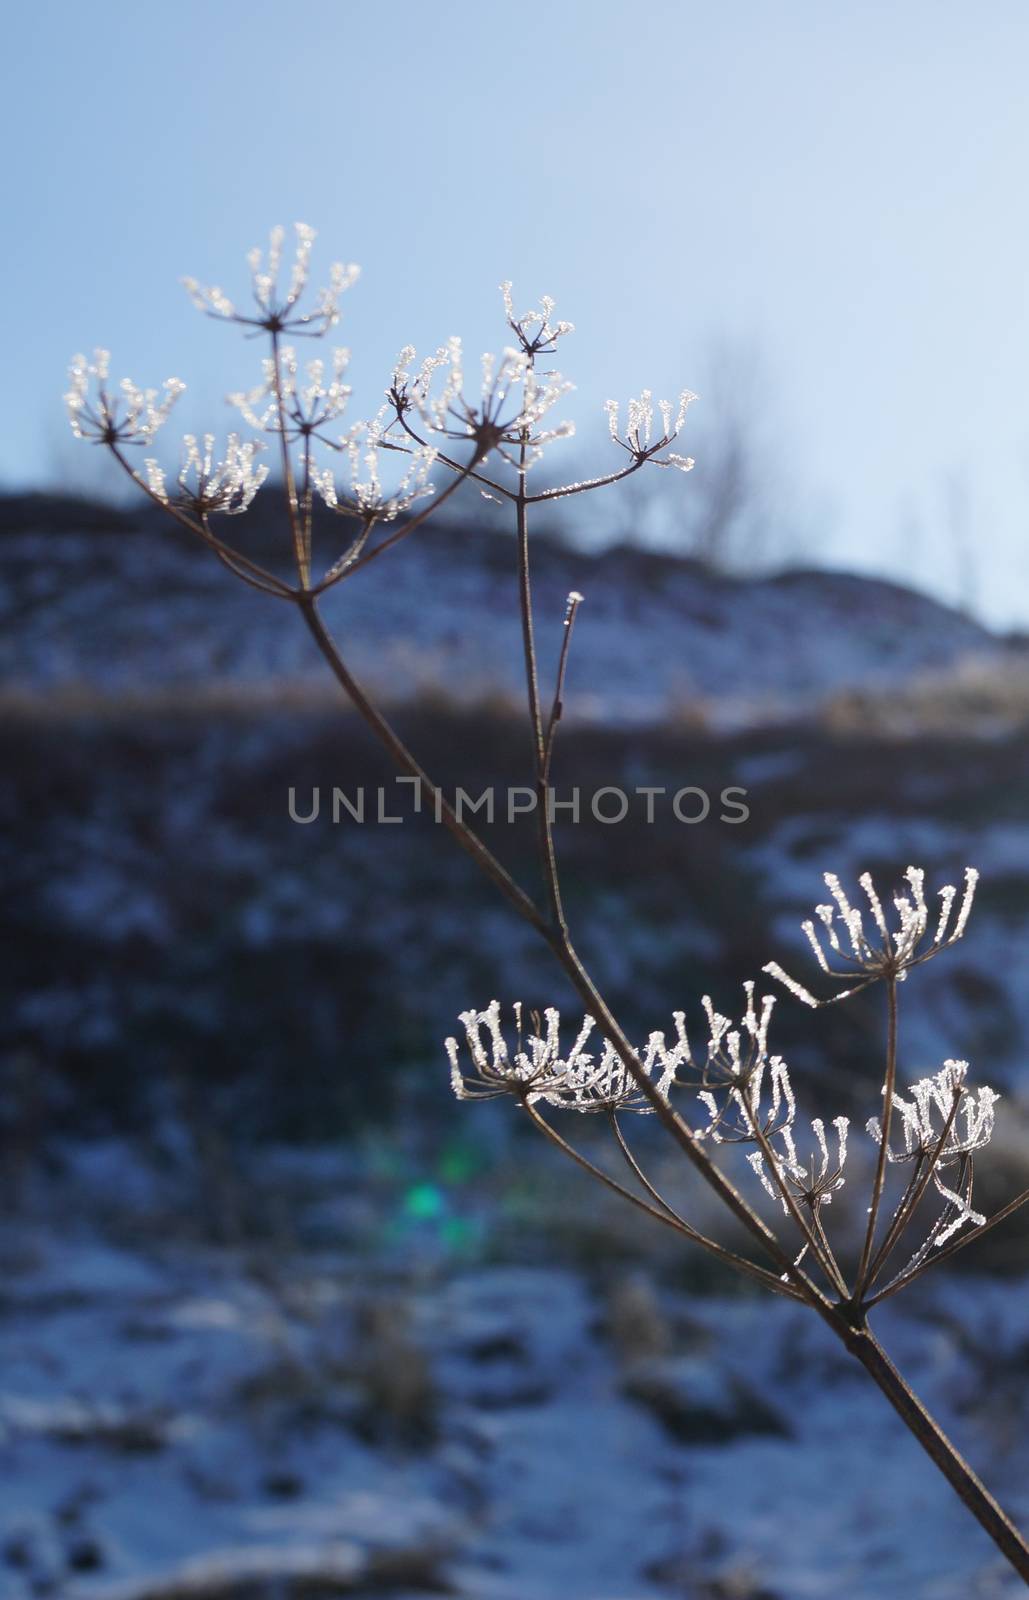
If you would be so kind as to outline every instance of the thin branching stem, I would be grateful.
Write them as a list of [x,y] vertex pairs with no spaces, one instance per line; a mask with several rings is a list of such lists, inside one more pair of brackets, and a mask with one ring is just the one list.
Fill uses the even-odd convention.
[[392,727],[354,678],[320,615],[315,598],[308,593],[296,596],[299,608],[324,658],[353,705],[404,772],[419,779],[444,824],[527,922],[547,941],[587,1009],[596,1019],[629,1074],[667,1131],[737,1220],[749,1231],[783,1274],[826,1319],[832,1321],[832,1304],[796,1265],[769,1228],[741,1196],[726,1175],[711,1161],[689,1126],[647,1075],[625,1034],[573,948],[566,929],[556,928],[515,882],[471,827],[454,811]]
[[306,591],[310,585],[310,551],[307,545],[303,523],[298,504],[293,464],[287,434],[287,420],[280,361],[280,342],[278,330],[273,330],[270,335],[271,341],[274,395],[277,411],[281,461],[288,520],[293,544],[295,562],[301,589]]
[[867,1300],[865,1305],[869,1309],[913,1282],[925,1272],[981,1238],[1024,1206],[1029,1203],[1029,1188],[1016,1196],[985,1222],[963,1232],[934,1251],[932,1255],[910,1271],[900,1275],[885,1288]]
[[315,586],[313,592],[317,594],[332,586],[343,578],[351,576],[408,537],[445,503],[473,473],[474,457],[472,462],[461,468],[455,468],[457,475],[448,485],[446,489],[419,513],[407,520],[389,536],[373,548],[364,552],[347,565],[335,568],[331,579]]
[[516,505],[518,554],[519,600],[536,793],[537,828],[542,871],[551,915],[555,929],[564,934],[567,930],[562,901],[551,819],[550,793],[547,772],[546,739],[542,714],[534,632],[525,477],[527,442],[524,438],[520,449],[522,470],[519,474],[519,492]]
[[312,586],[310,592],[316,598],[326,592],[353,572],[373,530],[379,520],[377,511],[369,511],[361,517],[361,525],[360,529],[342,555],[324,574],[320,581]]
[[910,1182],[885,1237],[868,1270],[867,1285],[872,1286],[880,1275],[889,1257],[915,1213],[928,1185],[939,1165],[963,1097],[963,1089],[958,1085],[955,1089],[953,1100],[942,1130],[931,1152],[920,1155]]
[[455,811],[384,716],[379,711],[346,665],[320,614],[315,597],[308,592],[296,597],[299,609],[324,659],[356,709],[405,774],[418,780],[422,791],[433,804],[435,814],[527,922],[546,936],[550,934],[547,920],[476,833]]
[[209,523],[196,521],[179,507],[155,493],[144,479],[138,476],[117,444],[112,442],[107,448],[120,467],[144,493],[150,501],[179,525],[205,543],[230,571],[252,587],[277,598],[292,599],[295,592],[260,565],[253,562],[234,547],[217,537],[210,528]]
[[558,723],[563,713],[563,700],[566,672],[575,620],[582,598],[577,592],[569,597],[567,611],[563,627],[563,634],[553,700],[544,738],[543,769],[543,779],[549,786],[549,775]]
[[809,1249],[834,1290],[842,1294],[846,1293],[845,1284],[833,1260],[831,1253],[826,1251],[813,1220],[805,1216],[800,1204],[781,1169],[781,1163],[773,1149],[769,1138],[756,1115],[752,1120],[753,1136],[756,1141],[785,1207]]
[[891,972],[886,979],[887,1003],[887,1034],[886,1061],[881,1124],[881,1136],[869,1208],[868,1219],[853,1291],[854,1301],[859,1304],[863,1299],[869,1280],[869,1271],[877,1224],[878,1213],[885,1184],[896,1080],[898,1007],[896,975]]
[[[437,450],[436,459],[444,466],[453,471],[484,485],[493,493],[513,502],[518,498],[515,492],[479,471],[477,465],[474,469],[466,468],[447,454]],[[408,422],[407,408],[397,406],[397,420],[411,439],[421,448],[426,448],[429,444]],[[405,448],[397,444],[383,441],[383,447],[398,450]]]
[[522,1099],[523,1108],[538,1129],[564,1154],[606,1187],[648,1215],[672,1228],[714,1255],[725,1264],[757,1281],[774,1292],[795,1299],[800,1298],[798,1291],[762,1268],[707,1238],[682,1219],[656,1192],[642,1173],[619,1133],[619,1143],[634,1173],[647,1191],[657,1202],[656,1206],[618,1182],[565,1139],[536,1109],[527,1099]]
[[540,492],[527,497],[527,504],[540,504],[589,492],[615,484],[631,476],[647,463],[649,456],[641,453],[626,467],[614,473]]
[[823,1252],[831,1270],[831,1280],[842,1297],[846,1298],[849,1292],[845,1276],[830,1243],[821,1219],[821,1204],[816,1200],[810,1203],[811,1225],[817,1236]]
[[305,431],[303,435],[302,450],[302,484],[300,510],[303,544],[309,567],[312,557],[314,501],[312,478],[312,439],[310,431]]
[[609,1119],[619,1148],[629,1168],[643,1188],[664,1212],[678,1223],[690,1239],[716,1256],[726,1264],[755,1278],[777,1293],[796,1300],[803,1298],[796,1287],[704,1235],[685,1220],[658,1191],[643,1169],[629,1146],[615,1112],[610,1110]]

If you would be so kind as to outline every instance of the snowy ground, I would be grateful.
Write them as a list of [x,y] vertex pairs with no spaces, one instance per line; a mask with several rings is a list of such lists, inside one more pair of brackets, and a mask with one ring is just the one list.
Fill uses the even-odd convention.
[[[158,1180],[140,1169],[130,1149],[114,1144],[67,1150],[26,1217],[0,1235],[4,1290],[0,1310],[0,1595],[102,1600],[391,1594],[398,1600],[445,1593],[477,1600],[896,1600],[996,1600],[1022,1591],[880,1398],[823,1331],[786,1303],[686,1291],[667,1266],[646,1257],[600,1274],[548,1243],[542,1199],[518,1260],[488,1235],[471,1252],[451,1242],[466,1198],[421,1187],[392,1192],[331,1151],[267,1153],[262,1178],[295,1203],[289,1240],[265,1238],[219,1249],[170,1228]],[[888,1347],[1016,1515],[1029,1514],[1025,1374],[1029,1366],[1029,1280],[990,1281],[957,1275],[881,1323]],[[534,1170],[539,1192],[553,1180],[549,1153]],[[585,1228],[592,1193],[554,1189],[578,1195]]]

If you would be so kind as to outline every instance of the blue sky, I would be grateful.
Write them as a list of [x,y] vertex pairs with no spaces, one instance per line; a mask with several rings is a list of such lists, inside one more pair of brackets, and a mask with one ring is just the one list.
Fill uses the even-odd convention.
[[1022,3],[710,4],[554,0],[545,8],[444,4],[178,0],[179,4],[40,4],[10,16],[4,90],[8,380],[0,448],[0,478],[21,485],[75,469],[58,406],[67,360],[77,348],[110,345],[116,370],[148,383],[174,372],[191,384],[183,421],[222,420],[221,395],[253,375],[257,351],[192,311],[177,281],[182,272],[242,290],[244,253],[276,221],[306,220],[319,229],[316,260],[356,259],[364,275],[348,297],[341,339],[354,346],[357,412],[373,407],[397,347],[409,339],[424,350],[459,331],[472,351],[503,343],[496,284],[509,275],[526,304],[547,290],[578,330],[562,352],[582,441],[605,457],[599,410],[606,395],[703,386],[699,374],[713,338],[727,336],[760,349],[764,382],[758,402],[782,440],[787,499],[794,493],[810,559],[909,577],[950,598],[970,594],[994,622],[1029,624],[1029,312],[1026,292],[1029,15]]

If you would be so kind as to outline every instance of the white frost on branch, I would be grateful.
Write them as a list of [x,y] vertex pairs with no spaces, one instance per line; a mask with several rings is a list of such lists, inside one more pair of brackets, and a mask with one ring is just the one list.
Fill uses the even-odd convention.
[[[249,426],[275,434],[283,432],[289,441],[320,436],[320,431],[344,413],[352,392],[351,386],[344,382],[350,359],[350,350],[344,347],[335,348],[328,363],[322,358],[311,359],[301,371],[294,346],[286,345],[280,349],[277,384],[275,362],[270,356],[263,360],[264,381],[252,389],[228,394],[228,403],[237,407]],[[281,395],[282,417],[278,414]],[[335,447],[336,440],[325,440]]]
[[263,446],[259,440],[242,442],[237,434],[231,433],[227,438],[224,458],[216,463],[214,457],[215,437],[207,433],[199,443],[195,435],[185,435],[183,443],[183,463],[177,478],[177,491],[170,493],[166,486],[164,473],[157,461],[148,457],[145,463],[147,488],[162,503],[180,505],[200,515],[223,514],[241,514],[248,510],[258,490],[268,475],[268,467],[255,461],[256,454]]
[[[707,1126],[698,1130],[698,1137],[709,1137],[715,1142],[744,1142],[756,1138],[759,1128],[766,1137],[793,1122],[796,1107],[786,1062],[781,1056],[768,1054],[768,1029],[775,1002],[773,995],[762,996],[760,1012],[756,1009],[753,980],[744,983],[745,1007],[739,1026],[734,1028],[730,1019],[716,1012],[709,996],[702,997],[709,1028],[705,1062],[700,1071],[698,1098],[710,1117]],[[761,1104],[767,1092],[767,1107]]]
[[[524,1034],[522,1004],[514,1004],[515,1042],[512,1049],[503,1035],[499,1001],[493,1000],[485,1010],[461,1013],[472,1069],[470,1076],[463,1068],[457,1039],[446,1039],[453,1091],[460,1100],[494,1098],[508,1093],[531,1104],[543,1102],[557,1108],[582,1112],[611,1111],[649,1112],[652,1107],[610,1042],[603,1039],[599,1053],[586,1049],[596,1024],[587,1014],[567,1054],[561,1048],[559,1011],[548,1007],[541,1020],[534,1016],[532,1032]],[[653,1082],[658,1094],[666,1101],[680,1067],[690,1059],[682,1012],[673,1014],[677,1037],[669,1044],[662,1032],[651,1032],[644,1050],[635,1053],[641,1072]]]
[[574,331],[574,324],[567,321],[551,322],[556,302],[548,294],[541,297],[540,309],[531,309],[519,316],[514,311],[511,280],[507,280],[500,286],[506,318],[524,353],[530,357],[554,351],[558,340]]
[[164,381],[162,394],[156,389],[141,389],[127,377],[119,385],[120,394],[112,395],[109,390],[110,352],[97,348],[91,362],[81,353],[72,358],[69,369],[69,387],[64,397],[72,432],[76,437],[111,446],[147,445],[167,418],[186,385],[174,376]]
[[435,493],[429,477],[438,453],[433,446],[418,446],[404,453],[405,466],[399,481],[392,490],[385,490],[381,477],[380,451],[391,448],[386,438],[388,424],[386,407],[370,422],[357,423],[342,440],[339,448],[347,463],[345,487],[339,485],[332,467],[312,467],[312,483],[330,510],[357,518],[390,521],[409,510],[414,503]]
[[524,348],[507,347],[498,356],[488,352],[482,356],[479,394],[470,398],[466,393],[462,340],[454,337],[423,361],[415,376],[409,375],[415,352],[409,345],[401,352],[394,374],[392,397],[402,411],[414,407],[427,428],[445,438],[476,445],[477,459],[485,461],[494,451],[519,472],[528,471],[540,458],[547,443],[574,435],[574,424],[568,420],[547,427],[541,426],[552,407],[574,387],[558,373],[540,374]]
[[[833,902],[815,906],[819,926],[809,919],[801,925],[823,973],[847,985],[825,1000],[818,999],[807,987],[786,973],[778,963],[770,962],[763,969],[807,1005],[815,1007],[847,998],[880,978],[892,977],[902,982],[908,971],[950,947],[964,935],[979,876],[977,869],[966,867],[964,890],[956,918],[952,917],[958,890],[951,884],[939,890],[940,907],[934,919],[924,896],[924,870],[910,865],[904,874],[909,892],[895,895],[896,927],[891,927],[870,874],[865,871],[858,880],[870,907],[868,913],[852,906],[836,874],[823,874]],[[864,917],[869,915],[874,926],[866,929]]]
[[251,275],[251,288],[256,310],[241,311],[219,286],[203,286],[193,277],[182,278],[182,282],[196,307],[207,315],[243,326],[261,329],[274,334],[290,331],[299,336],[321,336],[339,320],[339,300],[360,274],[355,264],[333,263],[328,286],[317,291],[312,309],[302,313],[297,307],[308,285],[311,249],[317,233],[305,223],[295,223],[296,246],[287,287],[283,293],[279,285],[285,229],[279,224],[271,230],[267,253],[256,247],[247,254]]
[[813,1210],[831,1202],[833,1195],[844,1186],[848,1144],[849,1119],[841,1116],[833,1120],[837,1143],[835,1160],[831,1157],[824,1122],[819,1118],[812,1119],[811,1126],[816,1143],[806,1164],[799,1159],[791,1125],[782,1126],[777,1135],[781,1148],[777,1148],[773,1138],[769,1143],[771,1162],[778,1181],[773,1181],[763,1151],[748,1152],[748,1160],[769,1195],[780,1202],[785,1213],[789,1207],[783,1190],[787,1190]]
[[[903,1147],[897,1151],[888,1143],[886,1156],[891,1163],[931,1161],[933,1186],[954,1210],[954,1216],[932,1237],[935,1244],[942,1244],[967,1222],[979,1226],[986,1218],[971,1208],[969,1169],[971,1154],[989,1144],[995,1126],[995,1107],[1000,1095],[986,1085],[973,1092],[966,1085],[968,1062],[947,1059],[939,1073],[922,1079],[911,1085],[909,1101],[896,1093],[893,1098],[894,1113],[900,1115]],[[966,1182],[964,1195],[944,1181],[942,1171],[957,1164],[960,1168],[958,1183]],[[881,1119],[872,1117],[866,1128],[878,1145],[882,1143]]]
[[647,460],[657,466],[677,468],[682,471],[691,471],[694,465],[693,459],[671,452],[660,458],[658,454],[674,441],[684,426],[689,406],[697,397],[692,391],[683,390],[680,394],[674,419],[672,403],[664,400],[658,402],[657,408],[661,418],[661,433],[654,438],[654,405],[651,390],[644,390],[639,397],[630,399],[627,406],[627,416],[624,436],[620,432],[620,414],[618,401],[610,399],[605,403],[610,438],[640,464]]

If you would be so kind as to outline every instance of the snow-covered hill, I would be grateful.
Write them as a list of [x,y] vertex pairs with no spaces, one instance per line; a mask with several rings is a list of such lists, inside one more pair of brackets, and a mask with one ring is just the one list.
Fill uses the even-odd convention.
[[[534,555],[540,653],[545,672],[553,670],[567,592],[584,592],[568,683],[567,717],[619,724],[651,723],[671,718],[723,729],[789,720],[834,706],[854,693],[890,696],[932,675],[967,673],[971,662],[997,670],[1012,658],[1010,648],[974,621],[908,588],[855,575],[809,570],[747,579],[711,574],[692,562],[624,547],[587,555],[540,537]],[[133,517],[73,503],[24,498],[0,502],[0,675],[8,704],[34,703],[41,694],[69,702],[91,697],[320,700],[335,693],[299,621],[280,604],[255,594],[230,577],[207,552],[148,511]],[[512,543],[500,534],[429,524],[328,598],[326,612],[359,674],[393,701],[444,697],[460,705],[521,695],[522,678]],[[265,550],[275,534],[267,522],[240,523],[230,530],[245,545],[247,535]]]

